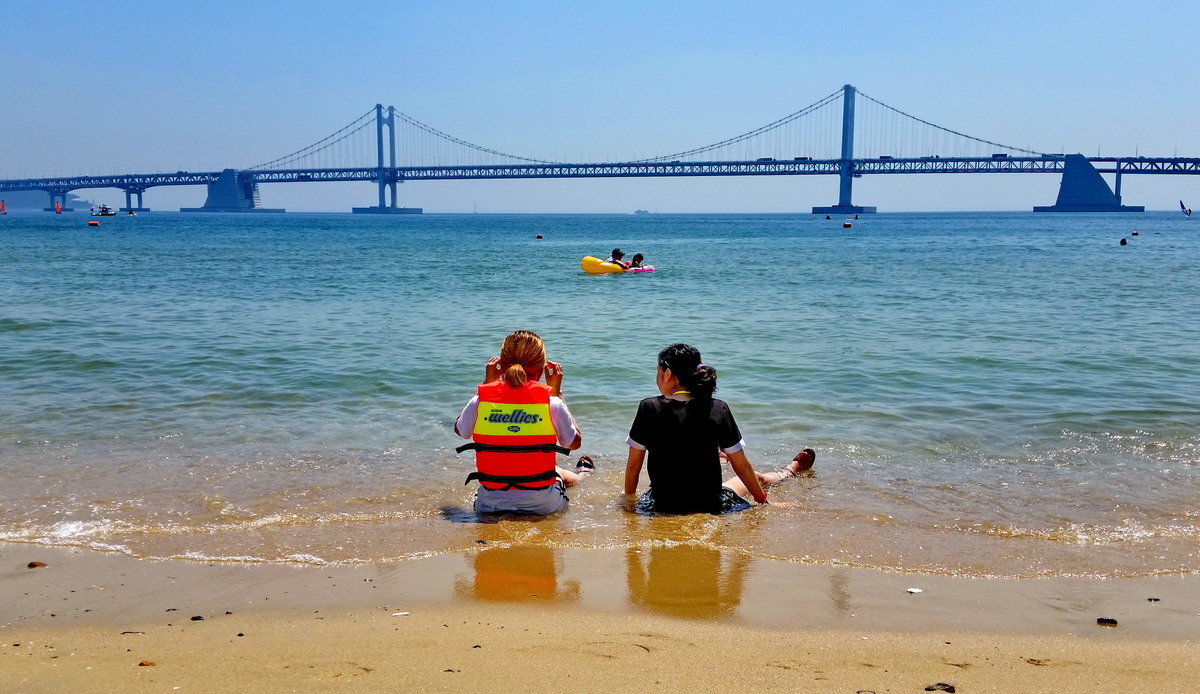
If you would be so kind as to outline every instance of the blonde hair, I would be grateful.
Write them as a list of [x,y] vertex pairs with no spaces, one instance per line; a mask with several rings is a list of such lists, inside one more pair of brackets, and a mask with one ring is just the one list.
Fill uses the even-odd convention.
[[534,332],[523,330],[517,330],[507,336],[502,343],[499,356],[501,369],[505,369],[500,378],[513,387],[520,387],[545,367],[546,355],[543,340]]

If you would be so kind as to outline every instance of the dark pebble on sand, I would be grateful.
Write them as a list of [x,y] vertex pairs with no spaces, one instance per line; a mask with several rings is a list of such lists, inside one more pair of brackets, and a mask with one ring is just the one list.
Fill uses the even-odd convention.
[[471,648],[476,649],[480,649],[481,647],[481,645],[475,645]]
[[240,633],[240,632],[236,635],[239,637],[243,637],[244,635],[244,633]]
[[205,617],[201,616],[192,616],[194,617],[190,617],[191,621],[203,621]]
[[1116,619],[1110,618],[1101,617],[1096,620],[1098,625],[1109,626],[1117,626],[1118,622]]
[[1160,600],[1159,598],[1155,598],[1151,597],[1153,598],[1147,598],[1147,601],[1152,602],[1159,602]]
[[38,561],[32,561],[27,564],[27,568],[32,569],[36,568],[45,567],[46,565],[45,563]]
[[225,611],[225,614],[228,615],[234,614],[230,611]]
[[169,608],[164,611],[168,612],[177,611],[177,608]]
[[487,544],[487,541],[485,540],[480,539],[475,541],[478,544]]
[[952,693],[956,692],[956,688],[951,684],[939,682],[925,687],[925,691],[943,691]]

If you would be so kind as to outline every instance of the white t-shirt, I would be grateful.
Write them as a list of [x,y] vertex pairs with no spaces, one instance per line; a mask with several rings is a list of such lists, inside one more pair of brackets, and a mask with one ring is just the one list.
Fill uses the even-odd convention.
[[[549,405],[551,420],[560,446],[567,447],[573,443],[578,435],[578,430],[575,420],[563,400],[557,396],[550,396]],[[463,439],[471,439],[477,415],[479,400],[477,394],[466,404],[455,423],[455,430]]]

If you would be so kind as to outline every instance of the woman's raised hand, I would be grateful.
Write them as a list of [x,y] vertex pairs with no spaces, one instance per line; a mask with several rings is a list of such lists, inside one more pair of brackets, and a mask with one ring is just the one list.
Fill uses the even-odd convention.
[[557,396],[561,396],[561,385],[563,377],[563,368],[561,364],[553,361],[547,361],[544,370],[546,383],[551,389],[551,394]]
[[503,371],[500,365],[500,358],[496,356],[488,360],[485,369],[485,374],[484,383],[488,383],[496,380],[502,375]]

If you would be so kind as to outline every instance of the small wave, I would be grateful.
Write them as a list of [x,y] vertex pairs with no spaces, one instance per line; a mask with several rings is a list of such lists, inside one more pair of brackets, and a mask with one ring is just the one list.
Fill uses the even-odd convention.
[[504,541],[491,541],[485,546],[470,545],[452,546],[439,550],[417,550],[396,554],[382,554],[378,556],[323,557],[318,554],[295,552],[275,555],[235,554],[196,550],[174,553],[160,553],[136,550],[126,545],[75,538],[4,538],[0,540],[28,545],[73,548],[120,554],[144,560],[304,566],[354,566],[395,564],[449,555],[467,554],[539,543],[555,550],[643,551],[668,550],[684,547],[698,547],[729,555],[740,555],[748,558],[812,566],[843,567],[909,575],[936,575],[968,578],[1001,579],[1083,578],[1091,579],[1142,578],[1200,574],[1200,569],[1186,565],[1142,570],[1121,569],[1111,570],[1067,569],[1032,564],[1019,571],[994,571],[978,567],[926,565],[910,566],[864,557],[846,558],[805,553],[793,555],[729,544],[711,539],[672,539],[668,538],[583,542],[522,537]]
[[1200,527],[1172,524],[1160,525],[1128,521],[1117,525],[1099,526],[1076,523],[1054,528],[1026,528],[982,522],[964,526],[947,526],[951,529],[998,537],[1035,539],[1052,542],[1085,545],[1107,545],[1156,539],[1200,540]]
[[69,325],[75,324],[71,321],[61,320],[21,320],[10,318],[0,318],[0,333],[7,332],[15,332]]
[[26,525],[16,529],[0,530],[0,541],[85,541],[92,542],[101,538],[139,536],[160,536],[232,533],[257,530],[273,527],[297,527],[326,525],[342,523],[355,524],[436,517],[437,511],[397,511],[353,512],[322,514],[278,513],[264,516],[226,520],[192,525],[168,522],[137,522],[120,520],[61,521],[48,526]]

